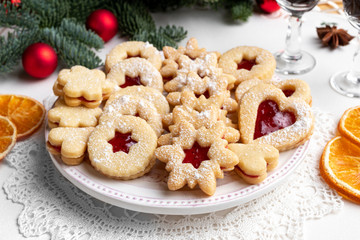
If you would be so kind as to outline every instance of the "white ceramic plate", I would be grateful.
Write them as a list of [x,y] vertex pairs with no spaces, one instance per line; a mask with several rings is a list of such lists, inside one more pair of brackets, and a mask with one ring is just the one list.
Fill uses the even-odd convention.
[[[256,185],[249,185],[245,183],[234,173],[226,173],[224,179],[218,179],[216,193],[210,197],[206,196],[200,189],[196,188],[192,190],[187,188],[176,191],[169,191],[166,184],[168,172],[164,169],[166,165],[158,161],[150,173],[138,179],[127,181],[116,180],[108,178],[97,172],[87,161],[77,166],[68,166],[62,163],[61,159],[57,156],[50,155],[54,164],[61,174],[81,190],[98,199],[113,205],[141,212],[161,214],[184,215],[207,213],[222,210],[242,204],[261,196],[273,189],[277,186],[293,172],[305,156],[309,145],[309,141],[295,149],[281,153],[278,166],[272,171],[268,173],[268,177],[261,183]],[[48,128],[45,133],[46,139],[49,131]]]

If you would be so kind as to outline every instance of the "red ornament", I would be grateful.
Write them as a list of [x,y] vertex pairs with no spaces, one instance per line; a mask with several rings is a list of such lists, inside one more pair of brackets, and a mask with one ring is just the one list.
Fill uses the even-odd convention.
[[36,43],[27,47],[22,56],[22,61],[23,67],[26,72],[33,77],[38,78],[44,78],[50,75],[54,72],[56,68],[58,63],[58,59],[56,53],[52,47],[44,43]]
[[98,9],[100,10],[96,10],[92,13],[91,13],[87,19],[86,24],[87,28],[92,30],[96,33],[102,38],[105,43],[114,37],[118,30],[118,23],[116,18],[114,14],[111,12],[107,10],[103,9]]
[[267,13],[272,13],[280,9],[279,5],[277,4],[276,0],[256,0],[258,5],[260,8],[262,10]]

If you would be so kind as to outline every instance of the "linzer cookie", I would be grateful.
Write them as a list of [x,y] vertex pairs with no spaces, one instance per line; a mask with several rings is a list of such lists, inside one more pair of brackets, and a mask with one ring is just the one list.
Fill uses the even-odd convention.
[[150,62],[145,59],[141,58],[130,58],[119,62],[113,66],[107,75],[107,80],[115,82],[122,88],[125,88],[129,86],[138,85],[142,85],[156,89],[163,93],[163,84],[162,77],[160,73]]
[[271,79],[274,73],[276,65],[276,62],[272,54],[268,51],[264,49],[258,47],[248,46],[240,46],[229,50],[222,55],[219,60],[219,67],[223,68],[224,72],[233,75],[236,79],[235,85],[237,85],[244,81],[252,79],[257,78],[261,80]]
[[314,118],[310,106],[304,101],[300,99],[288,99],[285,95],[279,88],[269,84],[260,84],[247,91],[241,99],[238,116],[239,118],[239,126],[241,142],[246,144],[251,143],[269,144],[275,147],[280,151],[283,151],[294,148],[302,144],[309,139],[312,134],[314,126]]
[[169,113],[170,111],[170,107],[164,95],[156,89],[143,86],[133,86],[129,87],[123,88],[117,90],[111,94],[111,95],[107,101],[105,106],[107,106],[113,101],[117,98],[123,95],[129,95],[138,96],[147,100],[151,102],[155,107],[160,115],[163,116]]
[[225,131],[225,124],[220,120],[209,129],[203,127],[197,130],[190,123],[183,121],[178,126],[178,130],[174,132],[172,139],[172,144],[163,146],[156,149],[155,154],[158,159],[166,164],[166,170],[169,172],[168,185],[169,190],[177,190],[187,185],[192,189],[198,184],[202,191],[209,195],[214,195],[216,188],[216,178],[223,178],[223,170],[232,170],[239,160],[235,153],[231,151],[227,148],[228,142],[221,138]]
[[65,69],[61,70],[58,76],[57,80],[54,85],[54,93],[59,96],[63,96],[66,104],[73,107],[83,105],[90,108],[94,108],[98,107],[101,103],[103,99],[107,99],[115,87],[115,83],[110,81],[105,80],[105,74],[101,71],[96,69],[90,70],[85,67],[81,66],[75,66],[70,69]]
[[162,62],[160,52],[151,44],[147,42],[135,41],[129,41],[120,44],[113,48],[106,57],[105,64],[105,70],[107,74],[115,64],[126,59],[136,57],[143,58],[147,60],[158,70],[160,69]]
[[[226,110],[221,110],[218,106],[214,104],[210,104],[204,96],[196,98],[193,92],[187,91],[183,91],[182,94],[182,104],[175,107],[170,115],[165,117],[169,124],[170,124],[169,129],[170,133],[161,136],[158,141],[158,145],[165,145],[170,144],[171,138],[174,128],[178,127],[178,124],[183,121],[186,121],[193,125],[195,129],[200,129],[201,127],[210,128],[218,122],[216,121],[222,121],[226,124],[232,120],[226,119]],[[232,127],[226,126],[224,136],[221,136],[229,142],[237,142],[240,136],[239,131]]]
[[263,181],[267,176],[267,172],[275,168],[278,164],[279,152],[276,148],[270,145],[266,144],[243,144],[236,143],[232,144],[229,144],[228,148],[236,154],[239,158],[239,162],[237,166],[235,166],[235,172],[246,182],[250,184],[257,184]]
[[238,103],[246,91],[255,86],[262,83],[266,83],[271,84],[281,89],[286,96],[287,97],[291,99],[294,98],[298,98],[302,99],[310,105],[311,105],[312,101],[311,93],[309,85],[304,81],[299,79],[294,79],[278,80],[275,78],[271,80],[260,80],[255,78],[250,80],[245,81],[238,85],[235,92],[235,97]]
[[134,116],[117,116],[117,118],[112,118],[104,119],[95,129],[89,137],[88,146],[89,159],[94,168],[101,173],[109,177],[124,180],[128,180],[140,177],[149,172],[155,163],[155,157],[154,153],[157,146],[157,138],[155,132],[145,120]]
[[66,105],[63,99],[58,99],[55,103],[53,108],[48,111],[48,125],[50,128],[63,127],[95,127],[102,112],[101,108],[97,107],[98,108],[87,108],[83,106],[71,107]]
[[[179,70],[179,65],[181,56],[186,56],[193,60],[197,58],[202,58],[208,53],[205,48],[200,48],[198,47],[198,43],[196,38],[190,38],[187,43],[185,48],[181,46],[177,49],[175,49],[171,47],[167,46],[163,47],[163,51],[165,59],[161,68],[160,71],[164,79],[168,79],[171,80],[176,74],[177,70]],[[220,53],[219,52],[214,52],[216,57],[216,62],[220,55]]]
[[55,155],[60,155],[63,162],[68,165],[76,165],[80,164],[83,160],[86,152],[88,138],[91,133],[94,129],[93,127],[81,128],[72,128],[61,127],[55,128],[50,130],[48,137],[47,148],[49,152]]
[[163,131],[162,124],[162,120],[161,116],[158,112],[154,105],[149,101],[143,98],[137,96],[129,95],[121,95],[115,99],[109,104],[105,107],[102,115],[99,120],[100,124],[104,119],[112,118],[116,118],[122,115],[128,115],[137,116],[145,120],[152,127],[155,132],[157,136],[160,136]]

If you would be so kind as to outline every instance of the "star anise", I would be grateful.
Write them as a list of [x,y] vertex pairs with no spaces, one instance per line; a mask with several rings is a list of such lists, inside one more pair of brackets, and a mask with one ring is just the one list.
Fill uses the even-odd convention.
[[339,45],[341,46],[345,46],[355,37],[349,34],[348,34],[346,30],[342,29],[338,29],[336,28],[338,27],[334,26],[327,25],[324,27],[317,28],[317,32],[318,36],[321,40],[323,45],[328,46],[329,46],[334,49],[338,47]]

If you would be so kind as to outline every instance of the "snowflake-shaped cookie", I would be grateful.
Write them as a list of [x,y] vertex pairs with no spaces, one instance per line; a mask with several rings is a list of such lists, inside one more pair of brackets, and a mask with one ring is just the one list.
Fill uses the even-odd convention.
[[[192,124],[196,130],[202,128],[200,127],[210,128],[218,121],[224,121],[227,126],[225,130],[225,134],[223,137],[229,142],[237,142],[240,136],[239,132],[234,128],[227,125],[231,125],[231,120],[226,117],[227,111],[220,109],[218,105],[209,103],[209,101],[203,96],[196,98],[193,92],[188,91],[184,91],[182,94],[182,105],[176,106],[170,114],[165,117],[163,121],[167,121],[167,123],[170,133],[182,121],[186,121]],[[159,142],[158,140],[159,145],[163,145],[170,144],[169,141],[171,138],[171,133],[164,135],[160,137]]]
[[193,125],[183,120],[174,131],[171,145],[162,146],[156,149],[155,154],[158,159],[166,164],[166,170],[169,172],[168,185],[169,190],[177,190],[183,187],[187,184],[190,188],[194,188],[198,184],[202,191],[209,195],[214,195],[216,188],[216,178],[223,178],[223,170],[232,170],[239,160],[235,153],[227,149],[228,142],[222,137],[225,131],[225,125],[221,120],[208,129],[204,127],[196,130]]

